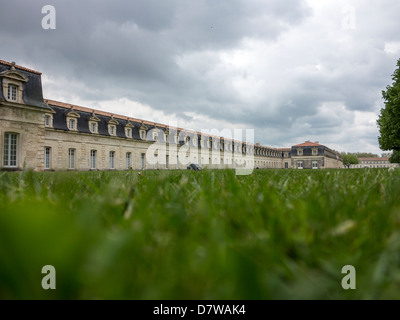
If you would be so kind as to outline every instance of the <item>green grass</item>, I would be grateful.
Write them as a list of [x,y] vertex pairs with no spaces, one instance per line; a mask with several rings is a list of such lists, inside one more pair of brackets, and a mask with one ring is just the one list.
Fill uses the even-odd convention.
[[[234,171],[201,171],[90,172],[0,173],[0,299],[398,299],[400,293],[400,170],[390,171],[383,169],[347,170],[257,170],[250,176],[235,176]],[[356,269],[356,290],[344,290],[341,285],[343,265],[353,265]],[[56,290],[44,290],[41,286],[43,265],[53,265],[56,270]]]

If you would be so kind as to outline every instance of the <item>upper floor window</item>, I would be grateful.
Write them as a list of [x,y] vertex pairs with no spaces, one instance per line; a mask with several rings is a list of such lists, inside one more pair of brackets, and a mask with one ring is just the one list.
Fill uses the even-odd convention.
[[67,113],[66,118],[67,122],[67,126],[69,130],[73,130],[76,131],[77,129],[77,122],[79,117],[80,119],[80,115],[76,112],[73,110],[73,106],[70,111]]
[[299,156],[303,155],[303,149],[298,149],[297,151],[297,155],[299,155]]
[[17,87],[18,86],[14,85],[9,84],[8,87],[7,95],[7,99],[10,101],[17,101]]
[[93,133],[97,133],[97,123],[95,122],[91,122],[90,125],[90,131]]
[[144,140],[146,139],[146,133],[148,129],[147,126],[146,127],[142,121],[142,124],[140,128],[139,129],[139,134],[141,139]]
[[126,137],[131,138],[132,136],[132,132],[131,128],[127,128],[126,127],[125,132]]
[[74,119],[69,119],[68,124],[68,128],[71,130],[75,130],[76,126],[76,120]]
[[154,141],[158,141],[158,133],[157,132],[153,132],[153,139]]
[[22,99],[23,91],[23,84],[29,81],[28,77],[23,74],[15,68],[15,63],[13,62],[10,69],[0,72],[0,78],[1,88],[3,95],[7,101],[21,103],[23,103],[23,97]]
[[52,127],[53,119],[52,115],[46,114],[44,120],[45,118],[45,127]]
[[317,148],[313,148],[312,151],[312,155],[318,155],[318,149]]
[[114,125],[110,125],[109,128],[109,134],[111,135],[115,135],[116,129]]

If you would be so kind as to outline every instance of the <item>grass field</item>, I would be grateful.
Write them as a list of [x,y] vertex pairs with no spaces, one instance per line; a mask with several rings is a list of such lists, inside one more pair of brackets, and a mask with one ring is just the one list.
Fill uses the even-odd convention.
[[[383,169],[354,169],[350,170],[257,170],[250,176],[235,176],[234,171],[201,171],[89,172],[0,173],[0,299],[398,299],[400,295],[400,171]],[[353,265],[356,270],[356,290],[343,290],[341,283],[344,276],[341,272],[344,265]],[[44,275],[41,271],[46,264],[56,268],[56,290],[44,290],[40,284]]]

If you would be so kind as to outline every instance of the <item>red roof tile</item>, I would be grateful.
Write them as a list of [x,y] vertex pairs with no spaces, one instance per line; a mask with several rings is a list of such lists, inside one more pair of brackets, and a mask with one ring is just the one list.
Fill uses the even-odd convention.
[[360,161],[388,161],[389,159],[389,157],[361,157],[357,159]]
[[323,146],[317,142],[305,141],[307,142],[305,142],[301,144],[296,145],[293,147],[306,147],[319,146]]
[[[15,68],[18,69],[41,75],[43,73],[30,69],[17,65],[15,65]],[[0,60],[0,64],[11,66],[12,64],[12,63],[2,60]]]

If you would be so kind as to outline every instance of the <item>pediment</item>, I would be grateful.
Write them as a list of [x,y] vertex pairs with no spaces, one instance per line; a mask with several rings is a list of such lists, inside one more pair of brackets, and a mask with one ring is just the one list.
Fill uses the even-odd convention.
[[8,78],[14,80],[22,82],[27,82],[28,80],[28,78],[26,76],[19,72],[15,70],[7,70],[0,73],[0,77]]
[[66,116],[71,117],[80,118],[80,116],[77,112],[73,111],[70,111],[66,113]]

